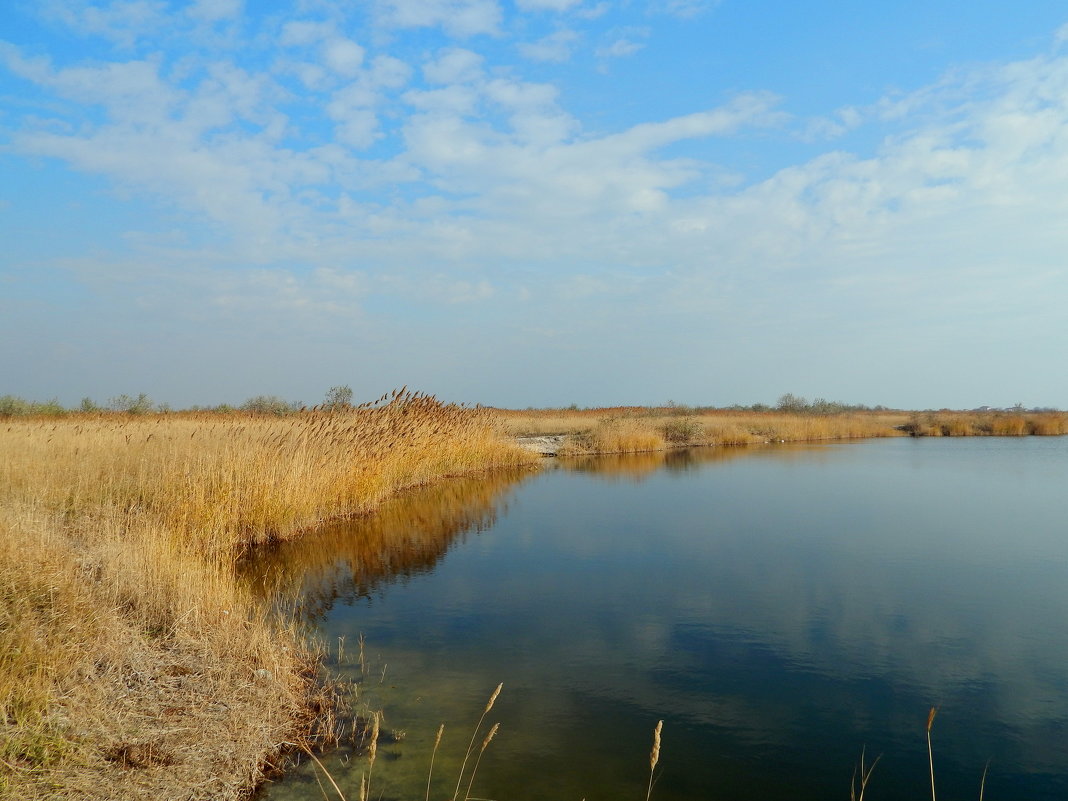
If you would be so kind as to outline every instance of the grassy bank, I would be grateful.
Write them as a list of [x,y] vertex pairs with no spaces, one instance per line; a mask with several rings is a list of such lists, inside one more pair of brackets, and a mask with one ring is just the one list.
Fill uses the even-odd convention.
[[0,424],[0,794],[12,798],[241,798],[289,744],[329,734],[328,700],[317,701],[316,656],[287,622],[275,619],[236,577],[236,564],[256,544],[293,537],[329,519],[367,512],[399,489],[439,478],[532,459],[496,434],[486,412],[449,405],[421,395],[397,394],[375,405],[285,416],[227,415],[72,415],[59,419],[11,419]]
[[894,436],[903,435],[901,427],[909,422],[910,414],[901,412],[852,412],[829,415],[802,415],[775,411],[751,412],[724,410],[688,410],[673,408],[647,408],[617,407],[607,409],[565,410],[497,411],[502,430],[514,436],[531,436],[565,434],[570,438],[566,451],[573,453],[612,453],[654,451],[666,448],[697,445],[730,446],[763,443]]
[[967,412],[940,411],[911,414],[904,431],[914,436],[1056,436],[1068,433],[1068,414],[1060,412],[989,411]]
[[1060,412],[957,412],[953,411],[917,412],[887,410],[849,411],[826,414],[800,413],[779,411],[691,410],[676,408],[616,407],[579,410],[495,410],[501,431],[512,436],[568,435],[569,439],[562,453],[578,454],[644,452],[684,446],[729,446],[775,442],[797,442],[901,436],[1003,436],[1058,435],[1068,433],[1068,414]]

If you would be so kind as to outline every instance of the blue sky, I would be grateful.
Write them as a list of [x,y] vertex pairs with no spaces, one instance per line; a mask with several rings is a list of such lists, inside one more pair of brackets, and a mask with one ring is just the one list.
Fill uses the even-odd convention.
[[1062,3],[1034,1],[1009,9],[1002,2],[798,3],[728,0],[363,0],[359,2],[200,0],[9,0],[0,13],[0,392],[75,403],[143,392],[176,406],[240,401],[259,393],[316,403],[331,385],[349,384],[362,399],[404,384],[453,400],[512,406],[772,402],[783,393],[912,408],[1068,404],[1068,15]]

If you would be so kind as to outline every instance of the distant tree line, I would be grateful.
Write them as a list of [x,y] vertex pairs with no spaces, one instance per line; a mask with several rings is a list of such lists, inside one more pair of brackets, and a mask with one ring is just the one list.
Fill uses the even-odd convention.
[[876,411],[874,412],[888,411],[888,408],[882,405],[870,406],[859,404],[850,404],[837,401],[829,401],[823,398],[816,398],[810,401],[802,396],[798,396],[791,393],[785,393],[778,399],[775,409],[780,412],[804,415],[832,415],[853,412]]
[[[139,415],[152,413],[163,414],[175,411],[166,403],[155,403],[145,392],[135,396],[120,394],[99,405],[89,397],[83,398],[78,406],[66,409],[57,399],[42,402],[27,400],[11,394],[0,396],[0,419],[24,416],[60,416],[72,413],[116,413]],[[820,397],[810,400],[792,393],[784,393],[773,406],[759,402],[749,405],[734,404],[726,407],[694,406],[669,401],[660,408],[648,408],[648,413],[667,413],[683,416],[718,410],[761,413],[774,411],[800,415],[826,416],[846,413],[892,411],[888,407],[830,401]],[[192,406],[180,411],[224,413],[244,412],[254,414],[283,416],[301,411],[307,407],[301,401],[289,402],[275,395],[255,395],[238,405]],[[318,409],[342,411],[352,408],[354,393],[348,384],[329,387]],[[1020,402],[1008,409],[999,409],[983,406],[973,410],[979,412],[1011,411],[1016,412],[1058,412],[1057,407],[1036,407],[1026,410]],[[566,410],[577,411],[581,408],[572,403]]]
[[889,411],[888,407],[882,405],[870,406],[862,404],[853,404],[819,398],[810,401],[803,397],[790,393],[782,394],[774,405],[757,402],[751,405],[733,404],[725,407],[703,406],[691,406],[674,402],[669,400],[662,408],[671,413],[685,415],[718,410],[759,413],[776,411],[784,413],[803,415],[832,415],[845,413],[873,411]]
[[[135,396],[122,394],[109,399],[104,404],[99,404],[89,397],[84,397],[76,407],[68,408],[55,399],[43,402],[27,400],[21,397],[9,394],[0,396],[0,419],[27,416],[61,416],[73,413],[112,413],[133,415],[164,414],[176,411],[168,403],[156,403],[144,392]],[[298,412],[306,408],[305,403],[287,401],[275,395],[257,395],[249,398],[238,406],[223,404],[212,406],[194,405],[180,411],[224,413],[242,412],[254,414],[283,416]],[[351,408],[354,392],[348,385],[339,385],[329,388],[320,407],[335,411]]]

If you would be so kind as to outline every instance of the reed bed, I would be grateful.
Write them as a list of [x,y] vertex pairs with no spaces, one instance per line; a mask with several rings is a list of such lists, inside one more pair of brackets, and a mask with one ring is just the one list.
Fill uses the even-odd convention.
[[728,446],[780,442],[795,442],[900,436],[1056,436],[1068,433],[1068,414],[1061,412],[966,411],[962,412],[847,411],[829,414],[705,409],[614,407],[599,409],[495,410],[497,429],[509,436],[567,435],[569,439],[564,453],[573,454],[640,452],[687,446]]
[[905,431],[914,436],[952,437],[957,436],[1058,436],[1068,433],[1068,414],[1054,411],[1042,412],[963,412],[939,411],[912,414],[904,427]]
[[775,442],[793,442],[876,437],[900,436],[910,419],[906,412],[852,412],[828,415],[794,414],[779,412],[742,412],[723,410],[680,411],[672,408],[652,408],[616,407],[611,409],[519,411],[494,410],[500,431],[513,436],[531,436],[564,434],[570,437],[565,454],[639,452],[689,446],[731,446]]
[[312,747],[315,737],[329,737],[331,700],[315,675],[318,654],[236,576],[239,560],[260,544],[294,537],[330,519],[363,514],[402,488],[499,465],[528,463],[535,458],[498,436],[487,411],[440,403],[434,397],[400,391],[371,404],[286,416],[168,414],[158,416],[74,415],[59,419],[17,419],[0,424],[0,795],[15,798],[241,798],[289,743]]

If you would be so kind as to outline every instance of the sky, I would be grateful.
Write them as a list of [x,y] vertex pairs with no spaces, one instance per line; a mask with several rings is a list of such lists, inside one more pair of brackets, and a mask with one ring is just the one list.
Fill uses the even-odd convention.
[[1068,405],[1068,10],[1060,0],[864,3],[744,0],[3,0],[0,20],[0,393],[67,404],[142,393],[176,407],[233,403],[261,394],[318,404],[330,386],[348,384],[360,401],[404,385],[450,400],[501,406],[773,403],[782,394],[901,408]]

